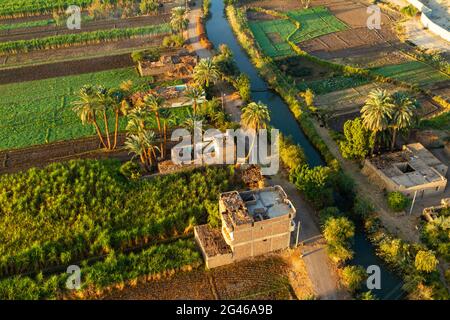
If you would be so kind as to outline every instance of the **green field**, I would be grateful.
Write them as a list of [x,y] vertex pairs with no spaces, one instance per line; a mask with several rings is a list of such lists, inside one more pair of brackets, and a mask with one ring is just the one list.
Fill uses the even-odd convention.
[[440,115],[430,119],[421,120],[418,126],[422,129],[433,129],[449,131],[450,133],[450,112],[447,112]]
[[[67,140],[94,135],[95,131],[91,125],[83,126],[80,120],[72,110],[72,102],[76,99],[79,89],[86,84],[100,84],[106,87],[117,87],[122,81],[132,80],[135,85],[145,84],[147,82],[144,78],[140,78],[133,68],[126,68],[93,73],[27,82],[3,85],[0,86],[0,94],[2,98],[0,102],[0,149],[18,148],[62,140]],[[126,119],[121,119],[121,130],[125,129]],[[187,113],[186,109],[175,109],[177,113]]]
[[395,65],[390,65],[371,69],[374,73],[382,75],[382,76],[391,77],[398,80],[403,81],[425,87],[434,83],[444,81],[449,81],[450,77],[426,64],[418,61],[412,61],[406,63]]
[[294,51],[286,41],[287,36],[295,30],[295,26],[286,19],[281,19],[279,20],[272,20],[260,22],[249,22],[249,26],[262,50],[263,50],[266,55],[273,57],[288,56],[294,54]]
[[323,7],[317,7],[304,10],[297,10],[288,12],[288,16],[301,23],[301,29],[296,32],[291,39],[294,43],[300,43],[323,35],[345,30],[348,28],[346,24],[341,21],[331,14],[327,8]]
[[93,0],[57,0],[59,1],[51,0],[1,0],[0,5],[0,16],[19,16],[30,13],[39,14],[48,13],[55,9],[59,9],[68,7],[70,5],[76,5],[81,7],[85,7],[90,4]]
[[[295,25],[286,19],[277,19],[266,21],[250,21],[249,26],[264,53],[271,57],[277,57],[293,55],[295,53],[285,39],[295,30]],[[346,25],[335,17],[324,7],[309,8],[311,9],[290,11],[286,14],[301,23],[301,28],[295,32],[291,39],[294,43],[300,43],[307,40],[327,34],[347,29]]]

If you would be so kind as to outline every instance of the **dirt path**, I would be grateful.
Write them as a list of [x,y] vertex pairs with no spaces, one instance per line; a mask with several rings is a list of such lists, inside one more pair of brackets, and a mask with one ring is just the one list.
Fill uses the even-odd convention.
[[[339,300],[349,298],[348,294],[339,287],[339,280],[335,268],[330,261],[326,252],[326,244],[318,227],[314,210],[305,200],[293,184],[289,182],[286,178],[279,174],[270,178],[270,185],[281,185],[297,210],[297,215],[295,219],[297,224],[300,220],[301,225],[299,243],[303,243],[300,247],[309,277],[313,285],[316,297],[323,300]],[[296,232],[294,232],[294,240],[295,242]]]

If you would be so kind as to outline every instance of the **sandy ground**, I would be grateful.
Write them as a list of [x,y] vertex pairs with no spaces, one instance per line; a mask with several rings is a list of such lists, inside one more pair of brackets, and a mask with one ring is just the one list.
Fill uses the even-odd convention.
[[109,293],[104,295],[101,299],[112,300],[118,299],[122,300],[135,299],[142,300],[177,299],[200,300],[220,300],[229,299],[233,300],[248,299],[264,300],[291,299],[307,299],[314,295],[303,261],[299,257],[299,251],[289,249],[279,253],[275,253],[256,258],[209,270],[202,269],[203,267],[193,271],[176,273],[172,277],[138,283],[134,286],[117,286]]
[[401,24],[403,28],[405,37],[410,41],[420,47],[427,49],[440,51],[450,53],[450,43],[429,31],[423,28],[422,24],[418,18],[414,18],[408,20]]

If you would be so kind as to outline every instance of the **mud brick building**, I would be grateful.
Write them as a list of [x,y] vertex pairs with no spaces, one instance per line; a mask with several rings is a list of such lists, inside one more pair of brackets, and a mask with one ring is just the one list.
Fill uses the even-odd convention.
[[288,248],[290,244],[291,233],[293,229],[293,219],[297,211],[280,186],[266,188],[242,192],[233,191],[221,194],[219,200],[219,207],[222,223],[221,229],[214,229],[206,225],[196,227],[194,231],[196,240],[201,250],[208,268],[213,268],[251,257],[260,255],[274,251]]
[[365,160],[362,172],[371,178],[371,180],[381,187],[391,192],[398,191],[411,198],[415,195],[418,198],[444,193],[447,185],[447,176],[448,167],[439,160],[420,143],[405,145],[402,151],[385,154],[380,156]]

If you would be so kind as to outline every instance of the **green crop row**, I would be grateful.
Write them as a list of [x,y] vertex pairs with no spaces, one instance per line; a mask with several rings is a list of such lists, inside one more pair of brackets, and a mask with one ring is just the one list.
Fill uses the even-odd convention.
[[127,39],[142,36],[164,34],[169,33],[171,29],[169,24],[164,24],[141,27],[120,29],[102,30],[91,32],[86,32],[74,34],[67,34],[35,39],[11,41],[0,43],[0,54],[6,54],[22,52],[27,52],[35,50],[53,49],[78,45],[98,43],[123,39]]
[[50,13],[55,10],[62,10],[66,9],[69,5],[76,5],[81,7],[85,7],[92,3],[92,0],[24,0],[3,0],[0,4],[0,17],[17,17],[31,15],[38,15],[43,14]]
[[25,172],[0,176],[0,276],[13,275],[68,264],[115,250],[121,252],[129,248],[170,238],[176,236],[190,233],[195,225],[207,222],[208,214],[217,211],[217,197],[221,192],[230,190],[234,185],[234,172],[225,168],[209,168],[192,172],[185,172],[136,181],[128,181],[119,172],[121,164],[117,161],[98,161],[88,160],[53,164],[43,169],[31,169]]
[[201,258],[193,240],[179,240],[171,243],[156,245],[143,250],[139,253],[121,254],[110,253],[105,260],[89,266],[86,261],[80,264],[81,277],[80,282],[81,288],[73,291],[68,290],[66,285],[69,275],[65,273],[45,277],[41,274],[35,277],[27,277],[17,276],[0,280],[0,300],[28,300],[70,298],[82,298],[91,297],[100,293],[114,285],[121,286],[129,282],[141,279],[146,280],[171,274],[180,270],[188,270],[197,267],[201,264]]

